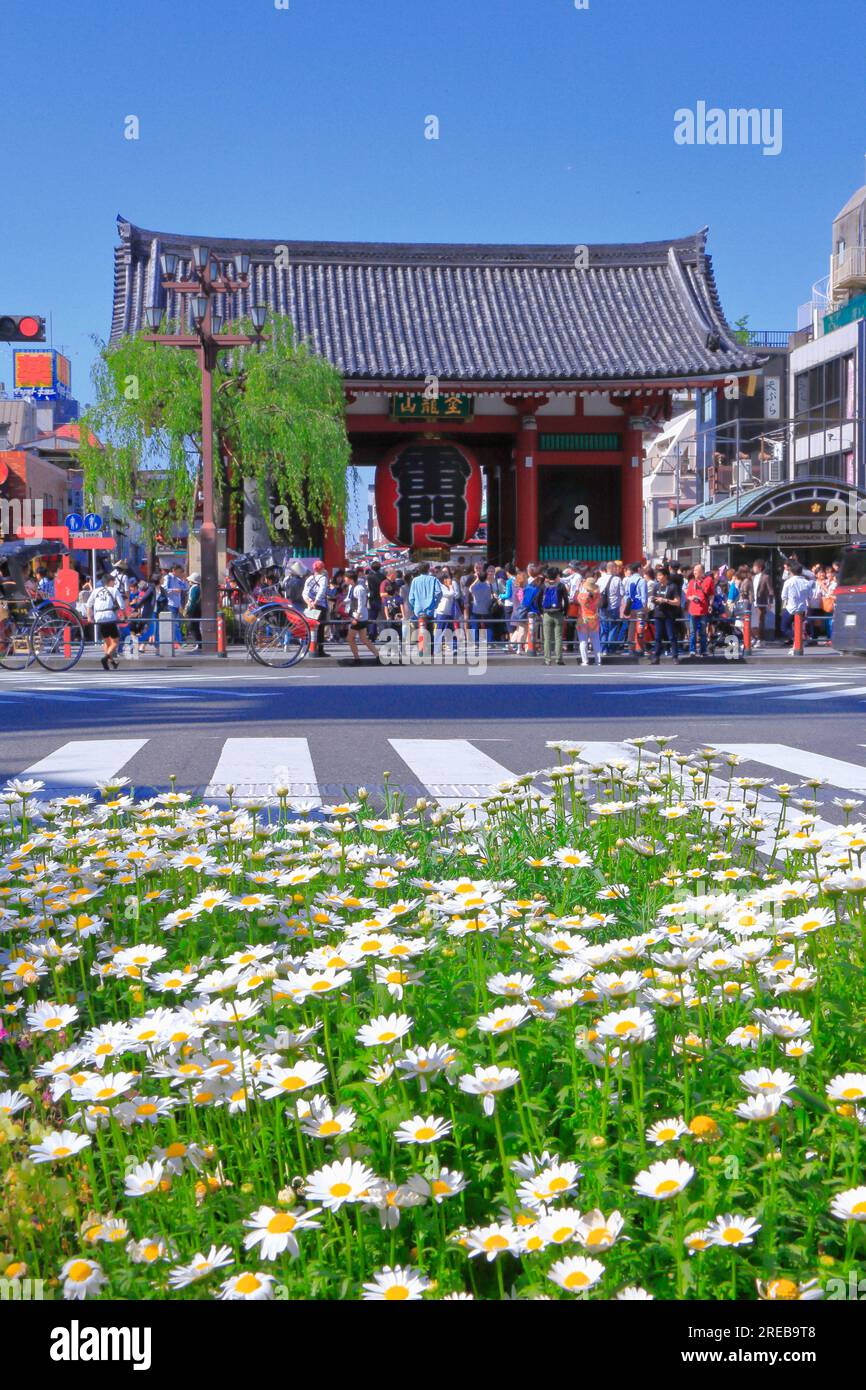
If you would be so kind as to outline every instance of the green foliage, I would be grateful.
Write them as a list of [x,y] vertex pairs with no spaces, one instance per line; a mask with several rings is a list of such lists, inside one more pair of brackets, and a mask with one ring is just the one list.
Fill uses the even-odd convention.
[[749,315],[745,314],[736,320],[734,324],[735,331],[733,335],[735,341],[744,346],[748,346],[750,341],[750,331],[748,327]]
[[[350,448],[345,430],[343,384],[338,371],[296,339],[289,319],[277,318],[269,322],[269,340],[259,349],[237,349],[220,354],[213,380],[215,438],[220,445],[215,462],[216,498],[226,500],[230,470],[235,487],[243,477],[255,479],[264,514],[270,520],[272,504],[286,505],[303,526],[327,516],[339,524],[345,515]],[[137,505],[146,534],[173,521],[192,520],[201,466],[201,402],[199,365],[195,351],[150,345],[139,334],[102,349],[93,373],[94,401],[82,420],[81,458],[88,496],[107,491],[127,512]],[[88,431],[99,439],[99,445],[86,443]],[[241,322],[233,328],[251,332],[251,324]]]

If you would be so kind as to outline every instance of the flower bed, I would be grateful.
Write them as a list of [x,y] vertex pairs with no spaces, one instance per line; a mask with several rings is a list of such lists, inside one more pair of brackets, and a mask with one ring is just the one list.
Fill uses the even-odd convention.
[[277,786],[269,804],[200,806],[176,792],[137,802],[121,780],[91,796],[39,801],[40,784],[11,782],[0,796],[0,922],[5,993],[0,1088],[0,1165],[4,1182],[0,1276],[43,1280],[48,1297],[295,1299],[535,1298],[814,1298],[842,1287],[861,1252],[866,1198],[859,1143],[866,1114],[864,832],[856,802],[837,803],[839,825],[816,824],[816,804],[783,787],[777,801],[710,749],[686,759],[663,737],[632,740],[633,758],[597,767],[581,762],[579,746],[557,741],[542,795],[527,777],[513,780],[476,810],[454,812],[388,795],[305,813]]

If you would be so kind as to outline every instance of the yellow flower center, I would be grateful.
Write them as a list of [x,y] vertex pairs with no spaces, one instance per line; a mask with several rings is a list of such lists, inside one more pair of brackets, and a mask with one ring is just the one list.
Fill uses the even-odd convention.
[[344,1197],[349,1195],[351,1191],[351,1185],[342,1181],[332,1185],[330,1189],[330,1194],[335,1197]]
[[255,1293],[261,1286],[261,1281],[253,1274],[246,1273],[240,1276],[235,1286],[236,1291],[245,1295]]
[[488,1237],[485,1241],[485,1249],[489,1251],[500,1250],[508,1247],[508,1242],[506,1238],[498,1234]]
[[585,1287],[589,1282],[588,1276],[582,1271],[577,1270],[568,1274],[564,1280],[564,1286],[569,1289]]
[[799,1288],[794,1282],[784,1279],[771,1280],[768,1286],[768,1294],[772,1299],[783,1300],[796,1300],[799,1296]]
[[74,1282],[84,1282],[91,1276],[92,1268],[88,1262],[79,1260],[74,1262],[70,1268],[67,1277]]
[[267,1227],[268,1232],[274,1234],[281,1234],[289,1232],[293,1230],[297,1223],[296,1219],[290,1213],[278,1213],[271,1218],[268,1222]]
[[384,1299],[387,1301],[402,1301],[409,1299],[409,1291],[407,1287],[403,1285],[392,1285],[384,1292]]

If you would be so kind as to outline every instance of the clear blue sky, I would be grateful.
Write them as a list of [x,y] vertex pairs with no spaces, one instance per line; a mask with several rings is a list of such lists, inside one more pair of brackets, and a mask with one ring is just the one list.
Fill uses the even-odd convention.
[[[375,240],[583,242],[650,239],[688,234],[706,222],[723,304],[730,319],[748,312],[752,327],[789,328],[814,279],[826,273],[832,217],[865,177],[864,7],[855,0],[592,0],[586,12],[569,0],[294,0],[278,11],[272,0],[3,0],[0,21],[5,97],[0,121],[3,185],[0,201],[0,310],[52,314],[55,341],[72,355],[75,394],[87,401],[93,335],[109,333],[116,213],[151,228],[216,235]],[[783,151],[769,158],[756,147],[681,147],[673,141],[674,110],[707,105],[782,108]],[[140,140],[123,139],[127,115],[140,118]],[[439,117],[440,140],[424,140],[424,119]],[[1,347],[0,380],[11,381],[9,349]]]

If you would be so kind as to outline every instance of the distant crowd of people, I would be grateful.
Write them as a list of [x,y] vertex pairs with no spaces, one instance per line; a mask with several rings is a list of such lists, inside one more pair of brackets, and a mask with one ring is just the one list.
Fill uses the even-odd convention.
[[[777,637],[792,647],[796,616],[802,617],[805,641],[830,640],[839,563],[809,569],[792,555],[785,564],[778,594],[764,561],[706,572],[702,565],[632,563],[496,566],[480,560],[470,567],[423,563],[404,569],[374,561],[366,567],[336,569],[331,575],[320,559],[308,570],[300,560],[292,561],[282,573],[264,571],[252,595],[254,600],[275,585],[311,622],[313,656],[326,657],[329,643],[346,638],[353,661],[360,662],[362,646],[378,661],[377,636],[392,629],[405,645],[430,643],[434,657],[446,641],[458,640],[478,652],[482,644],[516,655],[541,652],[545,664],[564,664],[567,653],[576,654],[580,665],[601,664],[604,656],[624,651],[659,662],[666,650],[676,662],[681,654],[700,660],[731,639],[741,642],[744,623],[750,621],[752,650]],[[89,638],[103,643],[103,669],[117,669],[121,655],[133,658],[160,645],[160,615],[170,615],[174,650],[201,651],[201,578],[178,563],[138,578],[122,560],[94,584],[84,577],[76,606]],[[34,600],[54,598],[54,582],[48,565],[37,565],[26,584]],[[222,595],[228,604],[246,601],[230,584]]]
[[581,665],[600,664],[604,655],[628,649],[657,663],[666,649],[678,661],[681,648],[690,657],[705,658],[713,647],[742,632],[744,618],[750,618],[753,648],[775,637],[778,619],[782,642],[792,643],[795,614],[802,614],[808,640],[830,639],[838,564],[807,570],[794,555],[786,563],[778,596],[764,561],[709,573],[700,564],[686,568],[674,561],[658,565],[612,561],[607,564],[496,566],[480,561],[469,567],[422,563],[405,570],[375,562],[364,568],[337,569],[330,575],[320,559],[308,571],[300,561],[291,562],[281,584],[284,594],[313,621],[313,655],[326,656],[328,643],[346,637],[354,662],[360,662],[359,644],[376,657],[376,636],[390,629],[399,633],[403,642],[431,640],[434,656],[450,634],[477,649],[482,642],[518,655],[541,650],[545,664],[563,664],[567,653],[576,653]]

